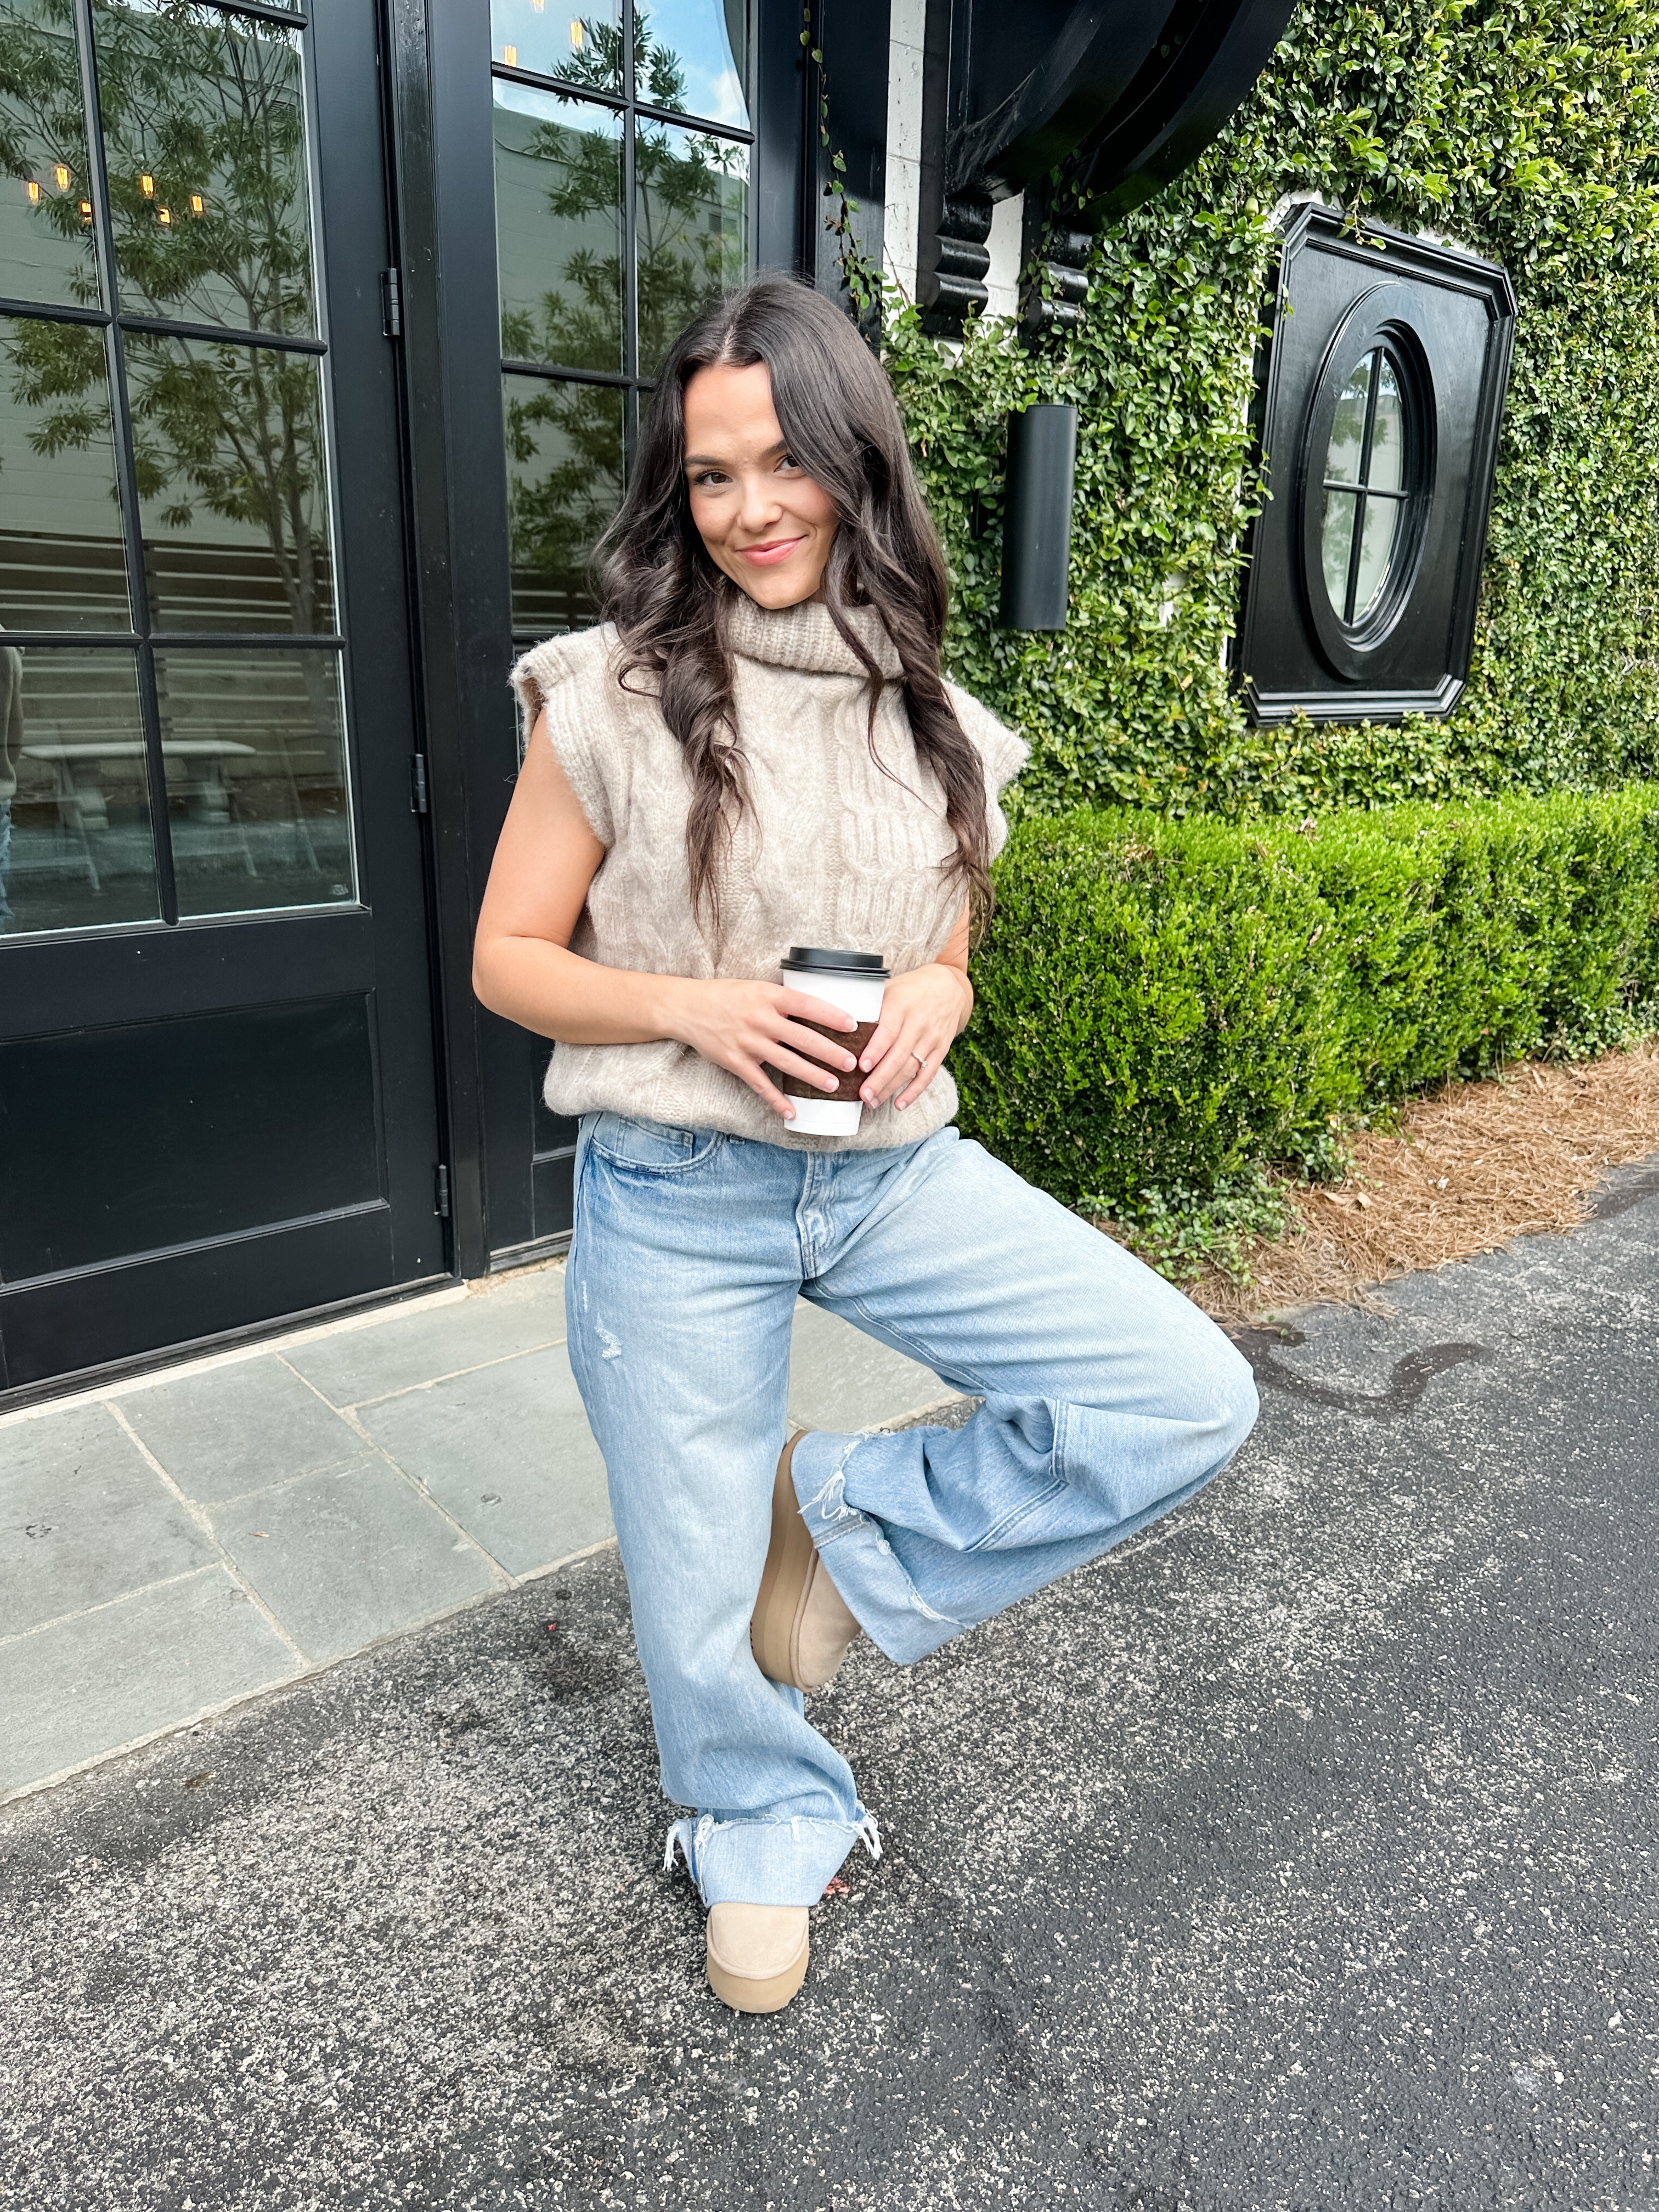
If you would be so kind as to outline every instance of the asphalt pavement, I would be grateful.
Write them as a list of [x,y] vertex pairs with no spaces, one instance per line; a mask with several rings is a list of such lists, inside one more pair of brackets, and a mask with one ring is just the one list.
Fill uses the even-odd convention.
[[1632,1171],[1585,1229],[1394,1286],[1390,1315],[1322,1308],[1245,1340],[1262,1384],[1263,1419],[1235,1468],[1182,1516],[904,1673],[863,1649],[816,1712],[854,1761],[887,1844],[817,1911],[807,1988],[782,2015],[739,2021],[707,1994],[695,1894],[660,1865],[665,1825],[618,1561],[608,1550],[0,1811],[0,2202],[36,2212],[308,2212],[308,2207],[720,2207],[724,2212],[1077,2206],[1127,2212],[1332,2212],[1332,2207],[1635,2212],[1659,2203],[1659,1885],[1656,1884],[1659,1502],[1659,1176]]

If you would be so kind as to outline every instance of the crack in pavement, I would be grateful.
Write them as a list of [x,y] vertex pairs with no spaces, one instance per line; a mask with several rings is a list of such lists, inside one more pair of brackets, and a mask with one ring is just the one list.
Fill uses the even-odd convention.
[[1486,1346],[1470,1342],[1449,1342],[1407,1354],[1395,1363],[1388,1389],[1377,1394],[1326,1382],[1297,1373],[1275,1357],[1271,1346],[1305,1344],[1305,1334],[1291,1327],[1268,1329],[1241,1328],[1229,1333],[1249,1360],[1258,1383],[1322,1407],[1381,1421],[1395,1421],[1416,1409],[1431,1379],[1464,1363],[1491,1364],[1497,1355]]

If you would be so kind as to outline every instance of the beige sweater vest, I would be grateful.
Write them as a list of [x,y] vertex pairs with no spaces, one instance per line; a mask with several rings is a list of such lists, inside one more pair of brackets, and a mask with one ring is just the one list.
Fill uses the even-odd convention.
[[[693,916],[684,839],[690,787],[680,749],[639,674],[624,691],[614,673],[615,631],[609,626],[553,639],[526,653],[513,672],[527,733],[540,713],[562,766],[605,853],[572,942],[574,951],[608,967],[658,974],[774,981],[792,944],[878,951],[896,974],[934,960],[948,941],[964,896],[944,870],[954,850],[938,784],[915,755],[900,684],[884,684],[872,751],[867,732],[869,681],[818,603],[770,612],[738,598],[729,616],[738,727],[750,800],[721,871],[720,937]],[[917,1140],[947,1123],[957,1110],[957,1089],[945,1070],[902,1116],[890,1105],[865,1114],[854,1137],[799,1137],[738,1078],[677,1042],[556,1046],[544,1084],[547,1106],[564,1115],[605,1110],[811,1150],[872,1149]],[[951,686],[952,703],[984,766],[994,852],[1007,833],[995,796],[1024,762],[1026,746],[969,695]],[[897,675],[898,658],[879,620],[869,611],[856,618],[884,675]]]

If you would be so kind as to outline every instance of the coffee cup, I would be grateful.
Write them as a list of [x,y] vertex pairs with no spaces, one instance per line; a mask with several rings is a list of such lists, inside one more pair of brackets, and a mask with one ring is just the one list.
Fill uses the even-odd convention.
[[[852,1031],[840,1030],[795,1016],[795,1020],[830,1037],[857,1058],[863,1053],[878,1024],[889,971],[880,954],[797,945],[780,965],[784,984],[829,1003],[851,1016],[858,1026]],[[779,1088],[795,1103],[795,1115],[786,1126],[801,1134],[850,1135],[858,1130],[863,1109],[860,1091],[866,1073],[857,1066],[840,1077],[835,1091],[820,1090],[804,1078],[772,1070]]]

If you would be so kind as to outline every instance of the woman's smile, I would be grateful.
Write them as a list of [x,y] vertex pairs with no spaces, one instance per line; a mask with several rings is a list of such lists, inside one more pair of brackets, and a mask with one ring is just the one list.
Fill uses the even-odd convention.
[[786,558],[805,542],[804,537],[794,536],[766,540],[759,544],[735,549],[744,559],[757,564],[774,564]]

